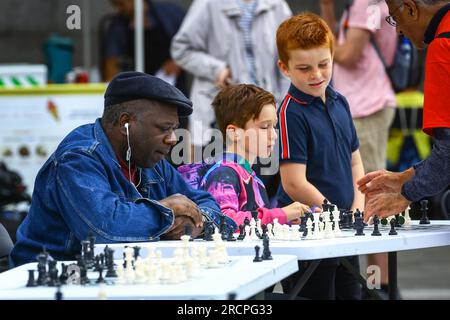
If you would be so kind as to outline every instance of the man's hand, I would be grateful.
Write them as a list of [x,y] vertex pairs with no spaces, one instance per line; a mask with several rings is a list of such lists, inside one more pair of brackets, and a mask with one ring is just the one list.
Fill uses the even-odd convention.
[[202,227],[195,227],[193,220],[189,217],[185,216],[177,216],[171,229],[169,229],[167,233],[161,235],[161,239],[164,240],[180,240],[180,237],[184,235],[185,233],[185,227],[186,225],[190,225],[192,230],[191,238],[196,238],[201,232],[202,231]]
[[370,197],[382,193],[395,193],[400,194],[403,184],[412,177],[414,171],[410,171],[411,169],[407,170],[407,171],[399,173],[390,172],[385,170],[380,170],[370,173],[366,175],[357,182],[359,191]]
[[364,213],[364,220],[367,224],[367,220],[374,215],[377,214],[380,219],[386,217],[393,215],[398,214],[406,210],[409,204],[410,206],[410,201],[405,198],[399,193],[380,193],[368,198],[367,197]]
[[182,70],[181,69],[175,62],[173,59],[169,59],[165,61],[161,67],[167,75],[174,75],[178,77],[180,74]]
[[196,204],[185,196],[180,194],[175,194],[159,201],[163,205],[173,210],[175,217],[176,218],[180,216],[185,216],[190,217],[193,221],[195,226],[199,228],[203,227],[203,218],[200,210]]
[[224,68],[219,74],[216,80],[216,86],[220,88],[221,89],[225,87],[229,84],[231,77],[231,72],[229,68]]

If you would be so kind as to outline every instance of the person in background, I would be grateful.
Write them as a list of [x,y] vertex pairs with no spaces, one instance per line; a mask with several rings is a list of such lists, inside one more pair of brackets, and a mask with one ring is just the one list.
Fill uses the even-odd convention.
[[[387,66],[393,63],[397,42],[397,35],[394,29],[383,19],[388,13],[388,9],[385,3],[381,3],[371,8],[371,0],[355,0],[349,1],[337,29],[335,13],[334,0],[320,0],[321,15],[333,31],[337,30],[334,58],[333,87],[347,98],[360,144],[359,148],[365,172],[370,172],[386,168],[387,145],[389,130],[395,115],[396,100],[394,91],[384,65],[374,43],[379,49]],[[381,270],[381,287],[387,295],[388,283],[388,262],[387,253],[381,254],[368,255],[368,265],[378,265]],[[375,9],[381,14],[374,15]]]

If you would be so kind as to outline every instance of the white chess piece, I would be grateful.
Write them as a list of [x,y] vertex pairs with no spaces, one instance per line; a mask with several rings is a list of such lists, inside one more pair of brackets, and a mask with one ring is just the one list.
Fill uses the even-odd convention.
[[257,224],[256,226],[258,231],[261,236],[263,232],[262,229],[261,224],[261,220],[258,219]]
[[314,239],[320,239],[321,237],[320,231],[320,227],[319,226],[321,225],[320,218],[320,212],[314,212],[313,214],[314,220],[313,225],[314,223],[314,230],[312,235]]
[[412,224],[412,220],[409,213],[410,211],[410,206],[408,206],[405,211],[405,216],[404,214],[405,221],[404,226],[407,227],[411,226]]
[[313,233],[312,230],[313,226],[313,222],[312,222],[311,218],[308,218],[306,224],[307,233],[305,239],[306,240],[310,240],[314,239]]
[[335,206],[335,210],[333,212],[334,229],[334,233],[335,237],[340,237],[342,234],[342,232],[339,226],[340,218],[340,212],[337,208],[337,206]]
[[182,240],[183,244],[183,257],[185,261],[190,258],[189,254],[189,250],[188,246],[190,238],[190,236],[188,235],[184,235],[179,238]]
[[102,282],[99,286],[99,291],[97,296],[98,300],[107,300],[107,297],[105,289],[105,286]]
[[124,272],[122,264],[119,263],[119,264],[116,269],[117,277],[115,283],[117,285],[125,285]]
[[254,241],[258,240],[258,238],[256,234],[256,222],[254,218],[252,218],[250,222],[250,239]]
[[330,217],[330,212],[328,211],[326,213],[325,211],[325,216],[324,220],[325,222],[325,228],[324,237],[328,239],[334,238],[335,236],[333,230],[332,223]]
[[289,240],[290,238],[290,233],[289,235],[290,228],[289,230],[289,225],[285,224],[283,225],[282,226],[282,235],[281,239],[284,240]]
[[245,232],[245,236],[243,240],[245,242],[249,242],[251,241],[250,232],[250,226],[248,225],[247,224],[244,228]]
[[299,232],[300,226],[301,225],[295,224],[291,226],[290,239],[291,240],[300,240],[301,238],[301,233]]

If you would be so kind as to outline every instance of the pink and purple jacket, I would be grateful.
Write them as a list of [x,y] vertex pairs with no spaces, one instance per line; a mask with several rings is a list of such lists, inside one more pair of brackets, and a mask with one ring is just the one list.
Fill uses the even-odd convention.
[[[245,218],[252,219],[252,211],[257,211],[257,216],[263,225],[272,222],[276,217],[281,225],[287,222],[285,212],[280,208],[268,209],[269,201],[265,187],[262,181],[257,177],[255,173],[244,159],[234,154],[226,154],[223,159],[210,168],[203,178],[200,184],[200,188],[211,193],[218,203],[223,213],[234,220],[238,226],[244,223]],[[239,163],[246,163],[247,169]]]

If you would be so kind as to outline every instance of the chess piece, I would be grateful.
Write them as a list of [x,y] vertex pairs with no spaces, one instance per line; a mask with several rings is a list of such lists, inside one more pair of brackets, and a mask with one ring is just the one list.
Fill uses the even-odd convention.
[[26,285],[26,287],[36,287],[37,285],[37,283],[34,276],[34,271],[36,270],[30,269],[28,271],[28,281]]
[[324,199],[322,206],[323,212],[325,212],[329,210],[329,203],[327,199]]
[[237,240],[243,240],[245,237],[245,233],[244,229],[245,225],[244,224],[240,224],[239,226],[239,230],[240,232],[238,237]]
[[192,236],[192,234],[193,230],[191,225],[190,224],[186,224],[184,227],[184,234],[189,236],[189,241],[193,241]]
[[273,258],[272,258],[269,246],[269,237],[265,237],[263,240],[263,250],[262,259],[265,260],[273,260]]
[[105,283],[105,281],[103,277],[103,266],[100,265],[98,269],[99,275],[98,280],[97,278],[96,283]]
[[255,247],[255,259],[254,257],[253,262],[262,262],[263,260],[260,256],[259,254],[260,248],[257,244]]
[[61,267],[62,269],[61,274],[59,278],[60,284],[65,285],[63,284],[67,284],[67,280],[69,276],[67,272],[68,266],[63,263],[62,262]]
[[249,227],[250,223],[250,219],[249,221],[248,217],[245,217],[244,221],[244,225],[247,226],[248,225]]
[[391,229],[390,230],[389,235],[396,235],[398,234],[396,230],[395,229],[395,223],[396,225],[395,219],[391,219],[390,222]]
[[374,229],[371,235],[374,236],[381,236],[381,234],[379,230],[379,226],[380,220],[378,216],[379,215],[374,215],[373,219]]
[[404,225],[407,227],[411,226],[412,222],[409,212],[410,212],[410,206],[408,206],[404,213],[405,223]]
[[427,213],[428,207],[427,209],[428,200],[421,200],[420,203],[421,207],[420,210],[422,214],[421,217],[419,224],[430,224],[430,221],[427,215]]
[[231,229],[229,229],[228,234],[228,238],[227,236],[226,241],[236,241],[236,239],[233,234],[233,230]]
[[58,271],[56,267],[57,262],[54,260],[50,260],[49,262],[48,260],[49,268],[49,275],[50,279],[48,282],[48,286],[50,286],[52,287],[60,285],[58,277]]
[[212,235],[214,231],[214,226],[212,221],[206,221],[204,224],[204,234],[203,239],[206,241],[211,241],[213,240]]
[[57,290],[55,294],[55,300],[63,300],[63,295],[61,290],[61,286],[59,284],[57,287]]
[[305,240],[309,240],[314,238],[312,233],[313,223],[310,217],[308,217],[306,224],[306,229],[304,234],[305,238]]
[[365,235],[363,231],[364,227],[363,219],[360,215],[356,217],[355,218],[355,223],[354,221],[355,228],[357,232],[356,232],[355,236],[363,236]]

